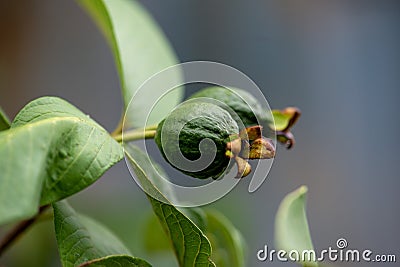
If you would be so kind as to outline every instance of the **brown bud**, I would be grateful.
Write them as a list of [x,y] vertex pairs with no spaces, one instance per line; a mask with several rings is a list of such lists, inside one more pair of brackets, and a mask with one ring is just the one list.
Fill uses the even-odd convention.
[[241,150],[240,157],[247,159],[249,158],[250,148],[250,144],[247,140],[243,140],[245,141],[242,141],[242,146]]
[[286,128],[281,131],[286,132],[290,130],[297,121],[301,115],[301,110],[296,107],[288,107],[282,110],[281,109],[282,114],[286,115],[291,118],[290,119]]
[[230,154],[237,155],[240,153],[241,149],[241,140],[240,138],[236,138],[236,139],[230,142],[228,142],[226,146],[227,150],[228,151],[233,152]]
[[242,178],[248,175],[251,171],[251,166],[247,161],[242,158],[237,156],[236,158],[235,156],[235,160],[238,168],[238,172],[235,178]]
[[286,132],[278,131],[280,132],[276,132],[277,137],[277,141],[283,144],[285,144],[287,149],[289,149],[294,146],[295,142],[295,140],[294,136],[290,131]]
[[258,125],[254,126],[253,126],[243,129],[239,134],[240,138],[243,140],[247,140],[252,141],[254,140],[262,137],[262,126]]
[[269,159],[274,158],[275,154],[275,149],[274,145],[271,140],[264,137],[254,140],[250,147],[250,149],[248,158],[251,159]]

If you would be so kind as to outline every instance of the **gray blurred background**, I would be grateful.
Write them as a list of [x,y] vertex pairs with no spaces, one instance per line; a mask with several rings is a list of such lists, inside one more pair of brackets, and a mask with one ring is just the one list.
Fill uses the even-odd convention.
[[[280,147],[268,179],[259,190],[252,194],[247,193],[248,184],[243,182],[224,198],[209,206],[223,209],[224,213],[243,234],[248,244],[248,266],[295,266],[294,264],[257,261],[256,252],[265,245],[274,246],[274,217],[280,201],[287,193],[304,184],[309,187],[308,216],[312,237],[317,251],[333,245],[339,237],[346,238],[351,248],[370,249],[377,253],[395,253],[399,259],[400,232],[399,195],[399,142],[400,127],[398,112],[400,81],[400,5],[398,1],[241,1],[142,1],[165,32],[181,61],[210,60],[225,63],[242,71],[255,81],[265,94],[272,108],[281,108],[291,105],[299,106],[304,114],[294,129],[297,143],[292,152]],[[90,19],[74,1],[59,0],[23,1],[0,0],[0,104],[12,119],[29,100],[46,95],[57,95],[71,102],[111,131],[118,122],[122,106],[118,77],[110,50],[101,34]],[[144,195],[130,177],[124,162],[120,162],[95,184],[70,199],[70,203],[78,210],[100,220],[118,234],[136,255],[145,257],[156,266],[171,266],[168,262],[143,252],[142,226],[151,210]],[[50,223],[41,223],[34,227],[0,259],[0,266],[60,266]],[[395,263],[384,265],[371,263],[367,266],[400,266]],[[335,266],[353,266],[357,263],[336,263]]]

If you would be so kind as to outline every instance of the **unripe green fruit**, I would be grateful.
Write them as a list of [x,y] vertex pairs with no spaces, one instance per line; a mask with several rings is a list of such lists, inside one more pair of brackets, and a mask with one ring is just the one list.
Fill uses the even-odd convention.
[[[185,102],[175,109],[159,124],[156,132],[155,141],[165,159],[175,168],[193,177],[201,179],[212,178],[216,179],[221,176],[228,166],[230,159],[226,154],[227,148],[227,144],[234,137],[238,138],[239,130],[238,124],[226,110],[213,103],[203,102],[196,100],[190,100]],[[194,161],[198,160],[202,156],[208,157],[211,162],[204,169],[198,170],[185,169],[177,166],[183,160],[179,157],[183,155],[187,160]],[[206,142],[202,143],[203,151],[200,151],[200,142],[206,139],[210,139]],[[205,152],[209,152],[216,157],[212,159]]]
[[190,99],[198,98],[200,97],[211,98],[222,102],[221,108],[226,105],[233,110],[234,114],[231,114],[233,118],[237,121],[240,126],[242,122],[242,124],[246,127],[257,125],[264,122],[270,122],[271,120],[266,110],[264,110],[258,100],[252,95],[246,91],[236,88],[228,89],[224,87],[212,86],[213,87],[208,87],[201,90],[191,96]]

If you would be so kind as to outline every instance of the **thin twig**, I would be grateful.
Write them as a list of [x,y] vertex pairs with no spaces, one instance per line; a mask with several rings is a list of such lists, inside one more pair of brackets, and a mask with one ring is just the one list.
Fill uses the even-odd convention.
[[156,134],[156,130],[145,130],[147,131],[141,130],[135,130],[133,131],[128,131],[116,136],[113,136],[114,139],[119,142],[122,142],[122,140],[125,142],[133,141],[137,140],[146,139],[150,139],[154,138]]
[[38,218],[50,205],[46,205],[39,208],[39,212],[38,213],[35,217],[22,221],[9,231],[0,242],[0,257],[4,251],[27,229],[35,222]]

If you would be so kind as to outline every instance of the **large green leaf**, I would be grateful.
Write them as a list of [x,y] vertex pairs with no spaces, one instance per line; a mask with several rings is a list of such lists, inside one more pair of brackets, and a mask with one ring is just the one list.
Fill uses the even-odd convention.
[[[126,107],[141,85],[144,82],[153,75],[162,70],[178,63],[178,59],[163,33],[156,23],[143,7],[137,1],[117,0],[77,0],[90,14],[104,33],[111,46],[119,73],[124,101]],[[153,89],[140,93],[140,101],[134,103],[136,105],[130,108],[130,115],[127,117],[131,126],[143,126],[147,115],[146,113],[157,101],[161,93],[159,88],[151,88]],[[155,108],[149,121],[150,125],[157,123],[182,100],[183,94],[183,89],[178,89],[169,94],[163,99],[162,104]],[[176,73],[175,81],[181,81],[182,77],[181,73]]]
[[151,266],[146,261],[130,256],[130,252],[115,235],[102,225],[92,219],[78,214],[65,202],[53,203],[54,213],[54,220],[56,236],[58,246],[61,260],[63,267],[84,266]]
[[[309,230],[306,214],[305,207],[307,187],[303,186],[290,193],[282,200],[276,216],[275,227],[275,238],[277,247],[288,252],[293,251],[297,251],[301,256],[304,251],[309,251],[314,250]],[[303,261],[305,262],[299,262],[304,266],[319,266],[315,261]]]
[[[148,197],[153,209],[167,235],[172,242],[173,248],[178,259],[179,266],[216,266],[210,259],[212,252],[210,242],[200,229],[189,218],[168,202],[167,198],[155,187],[152,181],[158,179],[157,177],[148,178],[148,174],[154,173],[151,171],[147,171],[153,168],[149,164],[139,165],[138,161],[145,162],[144,158],[148,157],[139,148],[130,145],[125,148],[126,154],[138,179],[140,182],[142,187],[146,189],[146,192],[152,192]],[[151,197],[156,195],[157,199]],[[156,200],[161,198],[163,201]]]
[[4,111],[3,111],[1,107],[0,108],[0,131],[7,129],[10,127],[10,122],[7,116]]
[[0,224],[31,217],[37,212],[39,206],[54,202],[71,195],[87,187],[95,181],[110,167],[123,157],[122,147],[110,137],[108,133],[99,125],[73,106],[60,98],[52,97],[44,97],[33,101],[23,108],[16,117],[9,130],[0,131]]
[[246,266],[245,256],[246,246],[244,239],[241,234],[229,220],[224,216],[220,213],[214,210],[206,210],[207,229],[206,233],[210,240],[214,250],[213,259],[218,267],[241,267]]

